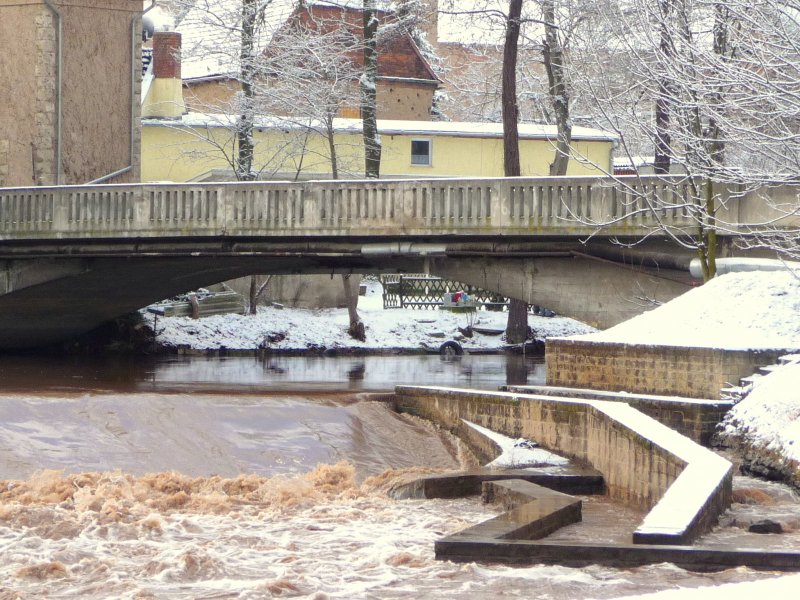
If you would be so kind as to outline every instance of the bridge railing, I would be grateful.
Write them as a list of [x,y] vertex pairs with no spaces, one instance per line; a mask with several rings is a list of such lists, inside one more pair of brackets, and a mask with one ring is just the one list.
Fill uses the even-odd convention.
[[[617,179],[588,177],[546,178],[517,178],[337,181],[104,185],[0,189],[0,240],[55,238],[230,236],[295,236],[435,234],[586,235],[601,226],[608,235],[642,235],[658,227],[687,228],[697,225],[691,182],[683,178],[632,177]],[[724,204],[718,217],[731,223],[742,209]]]

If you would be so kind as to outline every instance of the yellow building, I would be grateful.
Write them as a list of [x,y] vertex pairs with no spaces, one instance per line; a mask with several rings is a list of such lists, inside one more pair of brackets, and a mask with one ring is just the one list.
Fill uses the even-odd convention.
[[[503,176],[502,125],[489,123],[407,121],[378,120],[382,144],[381,177],[387,178],[470,177]],[[142,131],[142,181],[203,181],[232,179],[235,149],[232,121],[236,116],[190,113],[176,120],[144,120]],[[278,179],[285,180],[330,178],[332,174],[330,145],[324,126],[284,118],[263,118],[256,124],[254,169],[261,179]],[[570,162],[567,176],[600,175],[611,171],[611,156],[615,136],[600,130],[575,127],[572,138],[573,158]],[[555,151],[555,126],[524,124],[519,126],[522,176],[547,176]],[[339,178],[362,177],[364,168],[361,121],[357,119],[335,119],[333,134]]]

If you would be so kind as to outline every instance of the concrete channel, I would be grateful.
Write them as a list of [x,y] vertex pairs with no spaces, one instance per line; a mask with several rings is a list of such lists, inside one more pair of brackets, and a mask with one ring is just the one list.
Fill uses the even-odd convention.
[[[710,531],[731,503],[733,467],[729,461],[624,402],[512,392],[490,392],[433,387],[398,386],[395,391],[396,410],[419,415],[463,436],[483,454],[491,454],[492,443],[464,425],[465,420],[513,438],[524,437],[576,462],[580,472],[542,469],[528,475],[521,471],[461,473],[426,477],[406,484],[397,497],[453,497],[483,493],[485,498],[502,498],[507,512],[494,519],[440,539],[435,543],[436,558],[460,561],[628,566],[668,562],[694,570],[716,570],[739,566],[775,570],[800,571],[800,552],[692,546],[701,535]],[[580,520],[580,500],[562,495],[600,492],[621,503],[649,511],[633,533],[631,543],[598,543],[551,541],[543,539],[560,527]],[[720,410],[692,399],[693,408]],[[641,401],[651,406],[659,400],[651,396]],[[669,412],[674,412],[678,405],[669,399]]]

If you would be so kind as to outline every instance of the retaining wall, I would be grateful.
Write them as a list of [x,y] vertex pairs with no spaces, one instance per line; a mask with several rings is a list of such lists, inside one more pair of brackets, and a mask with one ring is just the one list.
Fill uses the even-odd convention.
[[546,397],[499,392],[401,386],[396,388],[396,403],[398,410],[412,413],[431,420],[458,432],[464,426],[462,418],[508,436],[533,439],[548,449],[592,466],[604,475],[608,496],[652,511],[633,536],[636,543],[688,543],[716,523],[718,516],[730,505],[732,472],[731,464],[683,436],[625,404],[592,400],[555,399]]
[[609,392],[602,390],[545,386],[512,386],[501,387],[504,391],[545,396],[623,402],[677,431],[683,435],[705,446],[709,446],[717,426],[735,403],[731,400],[714,400],[667,396],[639,394],[624,392]]
[[548,385],[583,388],[716,399],[720,397],[720,391],[730,384],[737,385],[742,378],[750,375],[762,366],[775,363],[787,350],[730,350],[711,348],[637,345],[564,338],[551,338],[546,341],[546,376]]

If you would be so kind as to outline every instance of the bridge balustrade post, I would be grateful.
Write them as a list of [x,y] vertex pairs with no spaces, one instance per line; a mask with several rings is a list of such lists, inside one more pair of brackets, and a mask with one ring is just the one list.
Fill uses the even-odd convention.
[[511,222],[511,185],[509,181],[497,179],[492,183],[491,190],[491,218],[488,223],[494,228],[508,228]]
[[404,231],[417,230],[422,229],[422,223],[418,222],[417,207],[417,198],[419,194],[419,188],[426,183],[424,182],[409,180],[390,184],[394,189],[396,195],[402,204],[402,221],[400,224]]
[[304,219],[303,228],[309,232],[316,231],[323,228],[322,216],[324,211],[325,193],[327,184],[320,182],[305,182],[301,184],[301,201],[303,204],[303,213]]
[[141,232],[147,229],[149,224],[148,205],[148,200],[152,192],[153,187],[146,185],[140,184],[133,187],[129,206],[125,207],[127,213],[126,218],[128,230],[134,232]]
[[597,179],[588,184],[591,191],[591,215],[588,221],[593,224],[599,224],[611,222],[616,217],[614,192],[614,188],[617,184],[613,181],[610,186],[605,180]]
[[234,212],[234,203],[235,195],[233,186],[221,184],[218,188],[217,193],[217,211],[214,219],[212,219],[210,224],[217,235],[226,235],[227,233],[235,231]]
[[[46,227],[49,231],[58,232],[66,225],[66,219],[64,218],[63,207],[63,202],[61,201],[62,191],[60,188],[49,190],[48,195],[47,193],[49,207],[46,213]],[[62,212],[58,212],[61,207]]]

